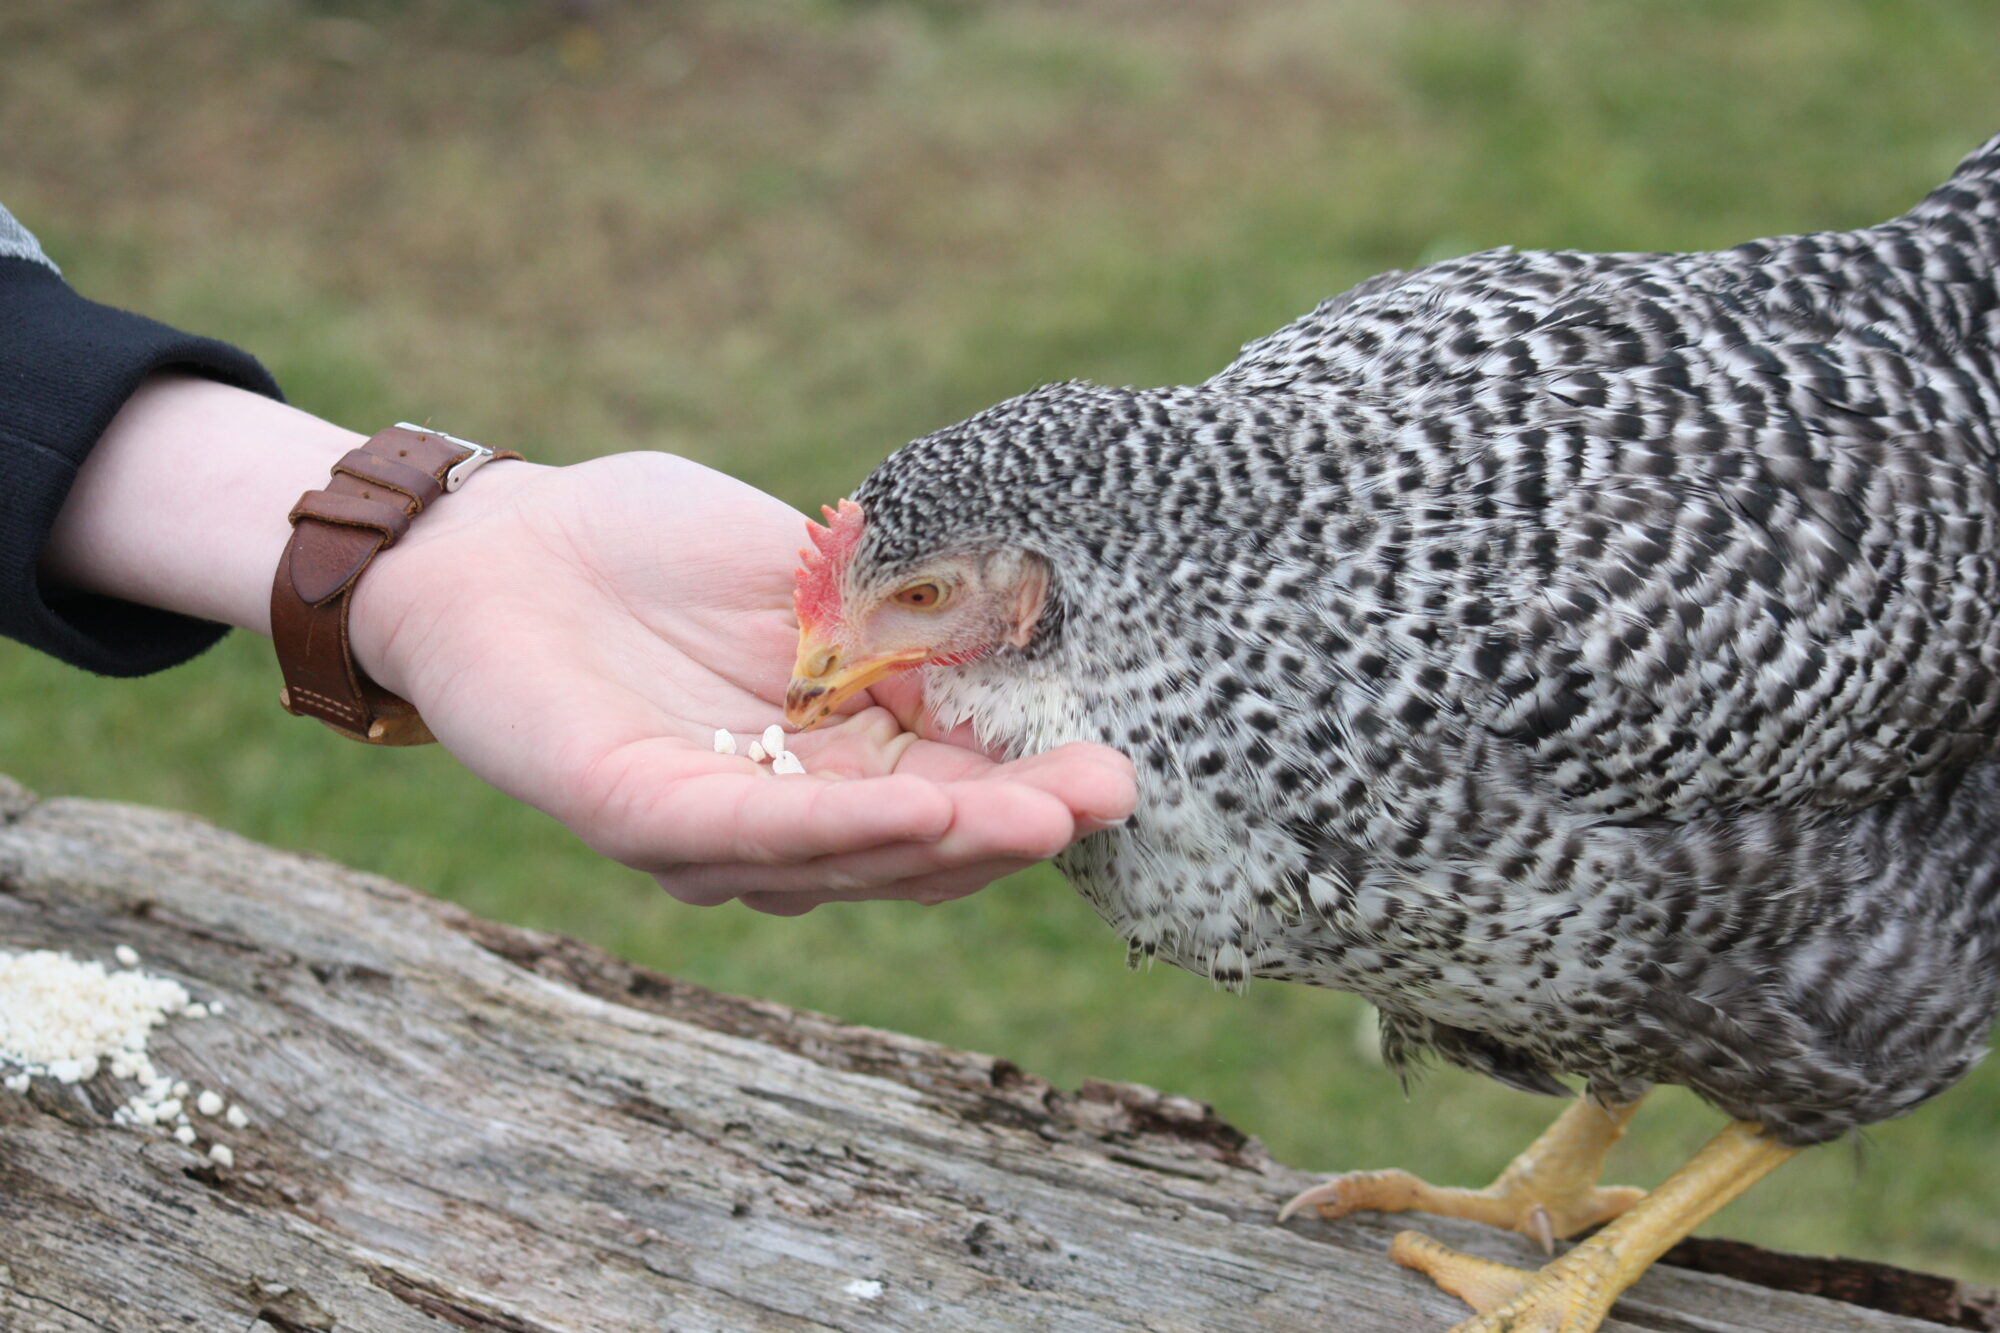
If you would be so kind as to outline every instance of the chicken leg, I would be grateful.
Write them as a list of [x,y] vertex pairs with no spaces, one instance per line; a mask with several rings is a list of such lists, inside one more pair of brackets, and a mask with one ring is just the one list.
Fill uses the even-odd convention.
[[1637,1188],[1597,1186],[1607,1152],[1623,1135],[1639,1100],[1608,1108],[1586,1097],[1578,1099],[1490,1185],[1482,1189],[1437,1187],[1401,1170],[1353,1172],[1338,1176],[1293,1198],[1280,1212],[1279,1221],[1308,1206],[1316,1209],[1322,1218],[1335,1219],[1356,1211],[1419,1211],[1462,1218],[1520,1232],[1539,1242],[1545,1253],[1553,1253],[1554,1242],[1616,1217],[1645,1195]]
[[1467,1301],[1479,1314],[1453,1328],[1449,1333],[1592,1333],[1606,1316],[1615,1300],[1662,1254],[1753,1183],[1800,1151],[1767,1137],[1755,1123],[1733,1121],[1682,1168],[1602,1230],[1537,1271],[1530,1272],[1460,1253],[1416,1232],[1401,1232],[1391,1246],[1391,1257],[1401,1265],[1424,1272],[1443,1289]]

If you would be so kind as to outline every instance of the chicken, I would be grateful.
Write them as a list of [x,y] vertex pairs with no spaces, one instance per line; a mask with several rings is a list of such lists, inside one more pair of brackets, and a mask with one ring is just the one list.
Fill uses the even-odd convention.
[[[1520,1089],[1584,1096],[1489,1189],[1439,1189],[1397,1171],[1345,1175],[1294,1201],[1330,1217],[1362,1209],[1455,1212],[1551,1240],[1617,1218],[1535,1274],[1469,1258],[1406,1232],[1392,1250],[1480,1310],[1461,1330],[1591,1330],[1653,1257],[1798,1149],[1908,1111],[1960,1078],[1981,1055],[2000,983],[2000,313],[2000,138],[1903,217],[1865,230],[1784,237],[1702,254],[1484,253],[1369,280],[1256,343],[1203,385],[1141,390],[1063,382],[1025,394],[900,449],[815,529],[796,596],[802,634],[787,715],[807,726],[892,671],[920,670],[928,708],[1014,756],[1085,738],[1122,747],[1139,767],[1140,812],[1071,848],[1057,864],[1139,958],[1158,957],[1233,987],[1266,977],[1358,992],[1379,1009],[1386,1057],[1400,1066],[1427,1052]],[[1649,1086],[1689,1086],[1732,1119],[1713,1143],[1651,1195],[1596,1186],[1602,1157]]]

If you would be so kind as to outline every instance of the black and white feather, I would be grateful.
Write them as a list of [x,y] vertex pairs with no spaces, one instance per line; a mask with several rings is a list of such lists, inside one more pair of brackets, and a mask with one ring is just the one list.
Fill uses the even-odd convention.
[[928,698],[1017,753],[1093,738],[1132,754],[1142,775],[1140,814],[1070,850],[1061,867],[1132,947],[1234,985],[1262,976],[1358,991],[1380,1008],[1392,1058],[1429,1050],[1518,1086],[1552,1092],[1566,1073],[1615,1098],[1670,1081],[1800,1144],[1903,1112],[1959,1078],[1982,1053],[2000,979],[2000,229],[2000,138],[1906,216],[1867,230],[1774,238],[1702,255],[1492,251],[1372,280],[1254,344],[1206,384],[1141,391],[1059,383],[1022,396],[899,450],[856,493],[869,519],[857,560],[885,567],[1002,545],[1038,551],[1051,567],[1050,604],[1031,643],[964,666],[929,669]]

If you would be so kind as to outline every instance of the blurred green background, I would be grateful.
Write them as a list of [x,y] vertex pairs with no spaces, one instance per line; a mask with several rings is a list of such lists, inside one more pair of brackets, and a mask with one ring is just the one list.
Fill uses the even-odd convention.
[[[1487,246],[1694,250],[1787,231],[1863,225],[1902,211],[2000,124],[2000,11],[1988,1],[1693,3],[1101,0],[1089,5],[958,0],[699,0],[680,4],[347,0],[30,0],[0,7],[0,195],[87,295],[232,340],[264,357],[300,405],[360,430],[412,416],[553,462],[639,447],[690,454],[808,507],[843,494],[894,445],[1043,381],[1075,377],[1146,385],[1204,378],[1244,343],[1372,272]],[[1369,1054],[1367,1014],[1351,999],[1263,982],[1240,998],[1168,969],[1127,973],[1120,942],[1046,870],[938,910],[883,903],[822,910],[796,922],[680,906],[428,752],[375,752],[280,714],[267,644],[242,634],[194,664],[142,682],[97,681],[0,642],[0,766],[39,790],[187,808],[258,839],[310,850],[435,891],[491,917],[573,933],[678,976],[1002,1054],[1062,1084],[1092,1076],[1143,1081],[1202,1097],[1296,1165],[1329,1169],[1400,1164],[1447,1183],[1489,1178],[1558,1108],[1449,1071],[1427,1076],[1407,1098]],[[1908,1119],[1788,1167],[1708,1228],[1772,1245],[1864,1255],[2000,1282],[2000,1064]],[[1613,1174],[1652,1184],[1714,1128],[1716,1116],[1674,1091],[1643,1115]]]

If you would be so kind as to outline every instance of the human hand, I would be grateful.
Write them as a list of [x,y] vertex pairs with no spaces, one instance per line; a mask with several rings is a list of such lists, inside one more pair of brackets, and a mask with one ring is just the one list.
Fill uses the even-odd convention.
[[[809,773],[780,777],[746,758],[713,753],[715,729],[756,734],[780,715],[797,632],[789,601],[804,519],[779,501],[717,472],[669,455],[635,452],[561,468],[495,463],[425,516],[358,584],[350,620],[357,663],[383,685],[413,702],[441,743],[491,784],[554,815],[600,852],[649,873],[682,901],[708,905],[738,898],[761,911],[794,915],[826,901],[892,897],[934,902],[966,894],[1130,813],[1136,797],[1130,762],[1105,746],[1075,745],[1003,765],[970,748],[969,737],[921,738],[881,706],[788,740]],[[892,697],[903,722],[918,722],[918,702],[906,686]]]

